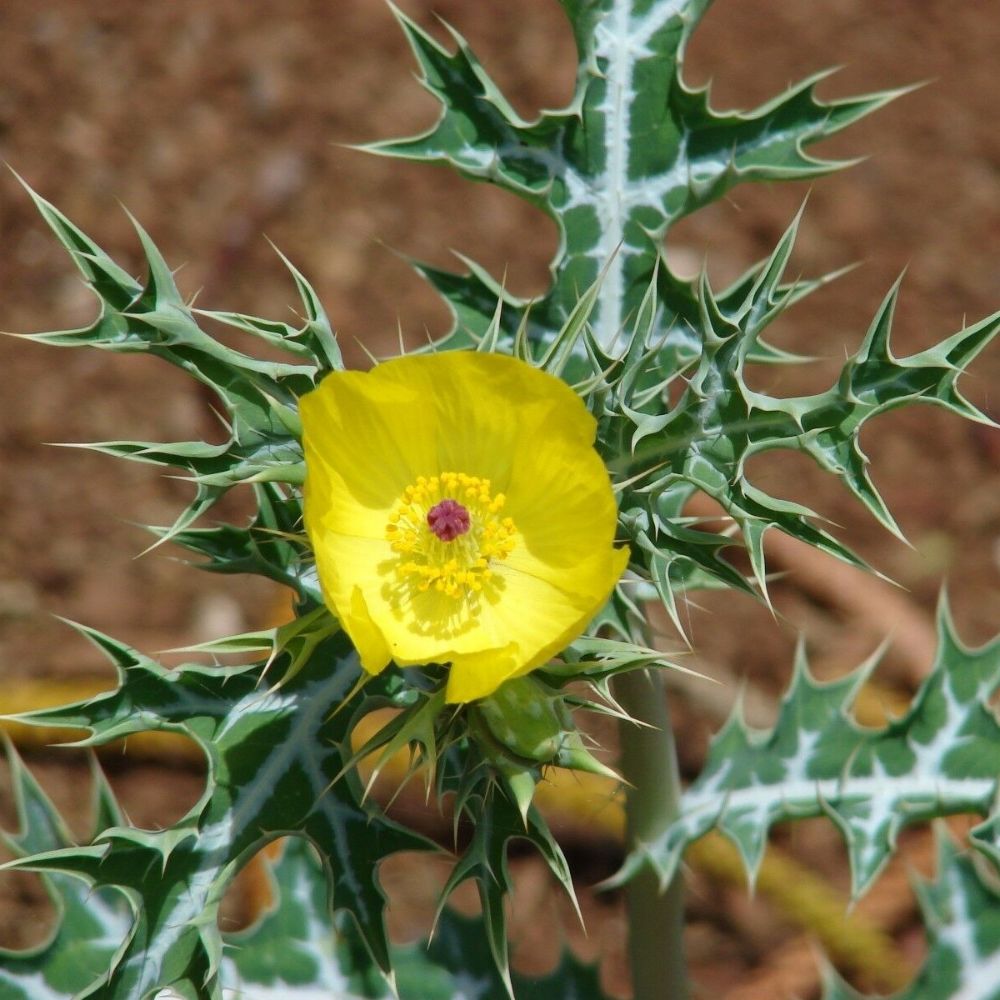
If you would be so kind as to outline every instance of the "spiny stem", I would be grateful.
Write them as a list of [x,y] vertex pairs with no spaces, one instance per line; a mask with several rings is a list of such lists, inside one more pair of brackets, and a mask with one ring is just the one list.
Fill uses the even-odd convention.
[[[615,697],[637,723],[622,722],[620,732],[621,746],[620,771],[629,785],[626,804],[628,850],[653,841],[680,815],[680,786],[674,739],[669,716],[665,686],[658,670],[643,670],[620,675],[615,681]],[[688,987],[682,940],[684,921],[682,878],[676,875],[665,893],[661,892],[658,877],[651,867],[646,867],[625,886],[630,936],[629,945],[634,1000],[687,1000]]]

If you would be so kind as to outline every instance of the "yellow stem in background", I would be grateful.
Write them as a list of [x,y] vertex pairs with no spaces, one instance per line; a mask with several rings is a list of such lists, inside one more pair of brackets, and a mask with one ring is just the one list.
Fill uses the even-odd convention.
[[[874,922],[855,913],[847,915],[848,898],[780,849],[771,846],[763,860],[757,882],[757,892],[794,924],[813,934],[840,968],[863,973],[875,988],[897,990],[912,977],[911,963],[903,956],[888,933]],[[537,788],[535,800],[541,811],[554,822],[571,823],[590,833],[623,843],[625,830],[624,797],[618,784],[602,776],[551,768]],[[0,717],[88,699],[108,688],[107,680],[21,680],[0,694]],[[684,862],[710,878],[729,885],[745,885],[746,875],[738,850],[728,839],[712,832],[688,847]],[[129,736],[124,751],[128,759],[183,760],[203,764],[203,754],[195,742],[169,733],[145,732]],[[21,750],[39,750],[84,737],[86,731],[28,726],[0,718],[0,727]],[[393,789],[407,777],[408,759],[404,751],[391,760],[382,771],[381,788]],[[385,714],[374,713],[361,721],[353,734],[355,746],[363,745],[385,723]],[[122,740],[98,750],[122,753]],[[363,780],[369,767],[362,761]]]

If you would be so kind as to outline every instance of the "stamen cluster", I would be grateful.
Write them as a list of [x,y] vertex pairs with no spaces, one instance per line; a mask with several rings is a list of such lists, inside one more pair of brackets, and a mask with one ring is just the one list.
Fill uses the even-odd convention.
[[[506,559],[515,546],[516,526],[511,518],[499,516],[507,500],[502,492],[492,496],[490,480],[458,472],[444,472],[430,477],[421,476],[404,490],[389,516],[385,531],[392,550],[402,557],[396,569],[398,575],[425,591],[432,588],[450,597],[458,598],[470,592],[480,592],[493,575],[492,564]],[[457,531],[449,526],[457,524],[464,527],[467,518],[468,530]]]

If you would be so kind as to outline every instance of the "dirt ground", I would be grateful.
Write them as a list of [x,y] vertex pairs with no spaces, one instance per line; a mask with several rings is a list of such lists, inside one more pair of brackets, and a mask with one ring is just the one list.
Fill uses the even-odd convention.
[[[164,3],[7,0],[0,7],[0,157],[136,274],[141,260],[122,204],[142,222],[200,305],[284,318],[295,294],[265,235],[309,275],[337,326],[350,360],[391,349],[399,324],[411,340],[444,330],[447,313],[408,268],[404,254],[449,266],[452,249],[477,259],[523,295],[543,288],[555,227],[506,194],[435,169],[364,156],[349,145],[416,131],[432,122],[436,107],[414,82],[412,62],[388,8],[376,0],[303,0],[281,5],[192,0]],[[713,82],[716,107],[752,107],[818,68],[844,66],[820,91],[829,97],[923,81],[928,85],[827,144],[827,154],[869,157],[851,170],[815,183],[744,188],[676,228],[670,248],[723,282],[766,254],[809,192],[796,262],[808,276],[858,261],[864,265],[781,320],[776,342],[820,359],[803,374],[761,372],[760,384],[793,393],[827,386],[900,270],[907,270],[896,321],[895,353],[907,355],[996,309],[1000,272],[1000,91],[995,72],[1000,14],[981,0],[717,0],[688,52],[688,79]],[[187,488],[147,468],[45,444],[123,438],[166,440],[220,434],[205,397],[190,381],[148,359],[52,349],[4,338],[0,345],[0,489],[6,512],[0,543],[0,677],[8,693],[29,681],[111,676],[109,669],[52,614],[88,623],[150,652],[257,626],[274,616],[278,596],[267,584],[199,575],[162,552],[135,559],[150,541],[138,523],[170,523]],[[808,502],[842,527],[841,535],[904,589],[881,588],[859,603],[855,581],[792,550],[774,554],[785,575],[773,588],[778,620],[750,600],[707,597],[690,615],[690,631],[701,666],[725,679],[728,700],[744,677],[768,704],[787,679],[795,637],[801,632],[823,675],[845,671],[896,629],[885,675],[903,698],[933,655],[926,629],[944,581],[965,640],[981,643],[999,630],[1000,435],[927,407],[887,416],[865,440],[873,474],[913,547],[894,540],[833,482],[795,456],[772,457],[751,467],[756,481],[771,492]],[[809,944],[791,916],[696,868],[691,881],[690,951],[700,995],[777,997],[810,994],[817,976],[777,977],[790,949]],[[401,7],[429,28],[438,13],[462,30],[523,116],[568,99],[575,69],[571,41],[556,0],[402,0]],[[23,332],[83,325],[93,304],[14,178],[0,175],[0,329]],[[615,868],[618,850],[567,824],[567,840],[578,875],[590,937],[566,930],[587,955],[602,957],[608,989],[626,995],[622,900],[586,888]],[[165,823],[182,814],[201,790],[199,774],[124,760],[108,766],[129,813],[140,826]],[[534,861],[518,861],[517,960],[535,969],[547,959],[525,930],[538,920],[570,922]],[[31,878],[0,878],[0,946],[41,937],[46,906]],[[33,754],[30,761],[79,833],[86,828],[82,759],[63,752]],[[842,846],[824,823],[780,833],[782,846],[842,890],[846,884]],[[674,706],[690,777],[721,709],[683,691]],[[432,893],[434,876],[401,863],[390,872],[401,932]],[[1000,352],[993,348],[976,363],[963,385],[971,400],[1000,417]],[[906,896],[890,929],[911,962],[923,948]],[[0,776],[0,824],[13,823],[6,778]],[[236,498],[220,514],[241,517]]]

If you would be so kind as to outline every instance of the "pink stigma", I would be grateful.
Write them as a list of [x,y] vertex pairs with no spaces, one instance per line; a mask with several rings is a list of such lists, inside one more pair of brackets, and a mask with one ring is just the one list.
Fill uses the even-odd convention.
[[427,523],[433,533],[442,541],[449,542],[469,531],[471,523],[469,512],[463,505],[452,499],[444,499],[431,508],[427,514]]

